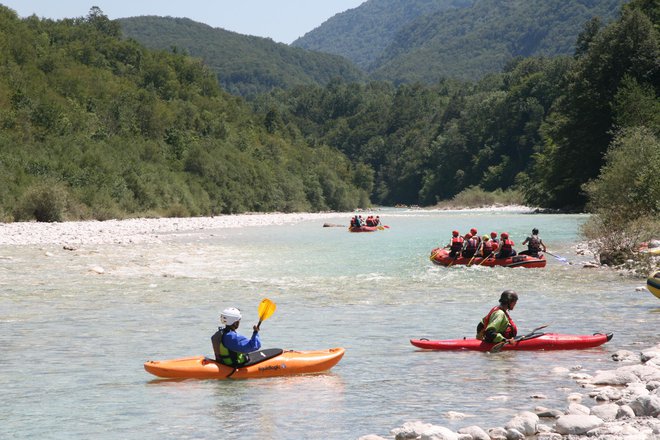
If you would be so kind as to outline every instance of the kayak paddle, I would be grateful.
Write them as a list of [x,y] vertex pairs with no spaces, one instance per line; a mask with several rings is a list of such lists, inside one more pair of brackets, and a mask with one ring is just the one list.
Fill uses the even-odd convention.
[[257,325],[257,329],[259,329],[262,322],[267,319],[275,312],[276,308],[276,304],[269,299],[265,297],[261,302],[258,307],[259,321]]
[[546,251],[543,252],[546,253],[554,257],[558,260],[564,263],[566,263],[570,264],[570,263],[566,258],[562,257],[559,256],[551,253],[546,250]]
[[[534,329],[526,335],[514,338],[515,342],[519,342],[534,337],[537,331],[547,327],[551,324],[545,324]],[[489,351],[491,353],[499,353],[506,344],[510,343],[507,339],[494,345]],[[542,335],[537,335],[540,336]]]

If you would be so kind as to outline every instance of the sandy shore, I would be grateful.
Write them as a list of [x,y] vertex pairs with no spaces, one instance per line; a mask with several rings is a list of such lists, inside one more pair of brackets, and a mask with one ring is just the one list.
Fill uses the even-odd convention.
[[249,214],[217,216],[213,217],[138,219],[52,223],[25,222],[7,223],[0,223],[0,245],[51,245],[76,246],[92,244],[113,244],[154,243],[164,241],[170,234],[192,233],[205,230],[289,224],[310,220],[321,220],[340,217],[349,218],[350,213],[296,213],[292,214],[276,213],[267,214]]

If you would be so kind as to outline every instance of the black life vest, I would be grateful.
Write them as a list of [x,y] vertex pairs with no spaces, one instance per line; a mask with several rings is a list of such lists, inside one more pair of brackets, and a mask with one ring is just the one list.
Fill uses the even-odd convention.
[[531,235],[533,236],[529,237],[528,244],[528,249],[537,253],[541,248],[541,240],[535,235]]

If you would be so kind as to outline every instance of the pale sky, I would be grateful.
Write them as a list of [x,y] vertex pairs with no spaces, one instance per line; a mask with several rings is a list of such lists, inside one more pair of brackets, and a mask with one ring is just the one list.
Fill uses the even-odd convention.
[[0,4],[15,10],[20,17],[26,17],[34,14],[39,17],[55,19],[85,17],[93,6],[97,6],[111,19],[148,15],[179,17],[183,17],[215,27],[244,34],[270,38],[277,42],[288,44],[320,25],[335,14],[357,7],[367,0],[0,0]]

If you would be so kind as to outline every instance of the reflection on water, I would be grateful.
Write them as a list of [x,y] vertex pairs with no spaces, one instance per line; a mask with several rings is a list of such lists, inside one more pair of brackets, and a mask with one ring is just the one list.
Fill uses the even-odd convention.
[[[3,399],[0,410],[0,438],[25,437],[114,439],[119,438],[310,438],[347,439],[371,433],[387,436],[390,429],[413,419],[457,429],[475,423],[485,428],[505,423],[515,412],[538,406],[565,408],[567,394],[578,387],[555,366],[587,373],[614,367],[610,354],[620,349],[639,350],[657,343],[658,300],[647,291],[634,291],[644,280],[631,280],[607,271],[581,269],[579,263],[589,258],[573,254],[572,242],[584,215],[519,215],[507,213],[456,213],[386,210],[379,213],[391,229],[371,234],[350,234],[343,228],[321,228],[322,222],[211,231],[197,235],[173,236],[172,241],[156,245],[89,246],[70,253],[56,246],[0,248],[0,336]],[[261,326],[265,346],[309,350],[342,346],[348,349],[343,359],[329,374],[241,381],[155,380],[142,369],[144,361],[213,353],[209,339],[217,327],[218,311],[229,305],[241,308],[247,328],[257,320],[257,305],[266,295],[278,304],[277,312]],[[575,333],[614,332],[614,340],[602,347],[580,351],[555,352],[449,353],[420,351],[409,345],[409,338],[448,339],[473,335],[476,322],[495,304],[501,290],[516,289],[521,297],[513,316],[522,332],[549,322],[548,331]],[[552,252],[577,263],[570,266],[552,258],[545,269],[438,267],[427,261],[431,248],[447,242],[452,229],[468,230],[471,226],[485,232],[507,230],[518,244],[536,226]],[[451,417],[452,410],[467,415],[466,419]],[[348,219],[338,218],[327,222],[346,223]]]

